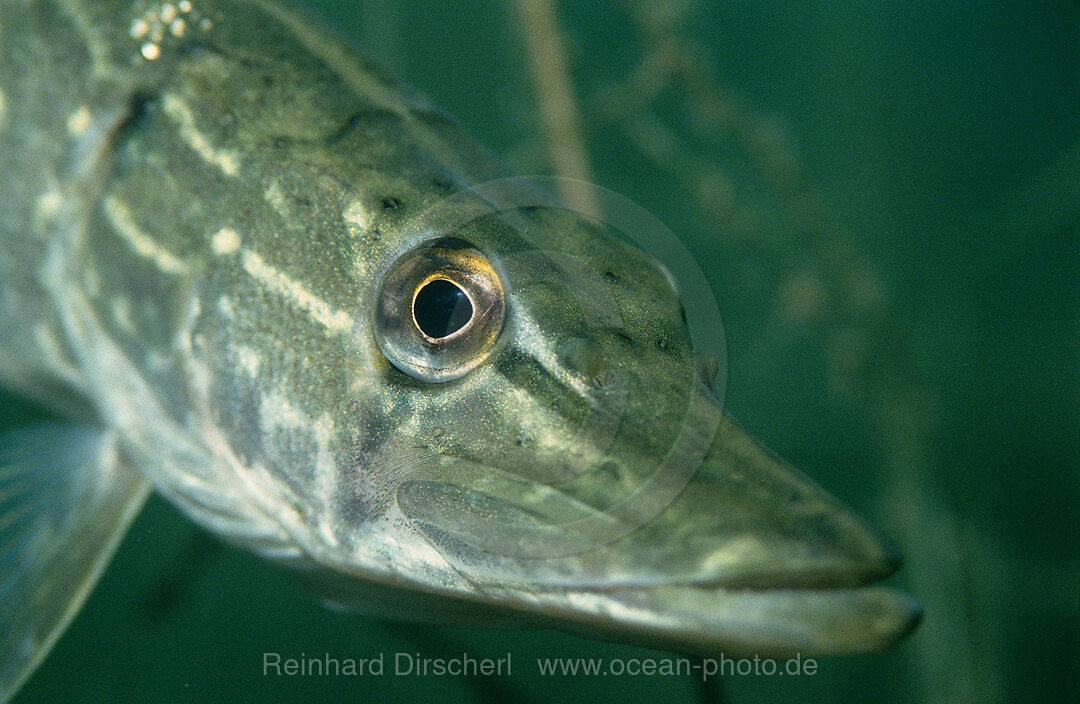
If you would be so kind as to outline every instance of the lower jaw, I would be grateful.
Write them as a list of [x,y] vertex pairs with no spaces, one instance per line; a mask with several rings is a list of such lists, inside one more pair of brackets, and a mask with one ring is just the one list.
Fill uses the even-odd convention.
[[715,587],[676,585],[646,588],[628,588],[605,591],[572,591],[534,592],[523,595],[526,609],[555,617],[561,629],[588,633],[598,631],[606,638],[650,647],[707,655],[727,653],[772,657],[846,654],[876,652],[892,646],[915,629],[922,615],[921,607],[904,593],[882,587],[803,589],[755,589],[729,590]]

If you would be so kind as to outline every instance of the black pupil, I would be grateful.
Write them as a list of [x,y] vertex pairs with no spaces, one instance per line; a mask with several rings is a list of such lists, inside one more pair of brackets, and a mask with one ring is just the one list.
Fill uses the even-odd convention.
[[450,281],[443,279],[435,279],[423,286],[414,299],[413,312],[416,323],[424,334],[431,338],[442,338],[452,334],[466,325],[472,317],[473,311],[472,304],[462,289]]

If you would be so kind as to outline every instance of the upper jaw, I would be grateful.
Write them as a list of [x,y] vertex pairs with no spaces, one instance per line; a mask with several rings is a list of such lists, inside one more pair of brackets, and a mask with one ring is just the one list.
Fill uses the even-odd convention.
[[669,585],[706,585],[728,589],[800,589],[857,587],[882,579],[895,571],[901,562],[896,548],[856,515],[795,470],[759,446],[726,415],[717,414],[709,440],[685,478],[657,472],[625,500],[601,509],[556,485],[547,484],[458,457],[433,454],[424,461],[424,471],[401,483],[397,491],[398,504],[410,524],[473,579],[590,589],[604,589]]
[[693,452],[693,436],[674,459],[694,459],[692,470],[681,477],[661,476],[637,504],[627,500],[616,509],[599,510],[558,488],[455,457],[432,458],[422,476],[401,483],[397,501],[405,516],[477,590],[471,598],[617,639],[707,654],[722,651],[778,654],[863,652],[886,648],[910,632],[922,617],[919,605],[901,592],[869,585],[894,573],[901,561],[895,546],[839,502],[748,437],[714,402],[696,408],[689,421],[707,441]]

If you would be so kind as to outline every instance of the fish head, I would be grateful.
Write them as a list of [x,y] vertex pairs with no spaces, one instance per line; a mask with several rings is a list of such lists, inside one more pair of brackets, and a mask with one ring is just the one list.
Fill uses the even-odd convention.
[[423,216],[411,235],[387,248],[372,282],[372,302],[361,335],[370,335],[371,361],[359,420],[362,450],[350,450],[337,487],[334,524],[319,552],[334,569],[424,597],[417,609],[437,609],[428,598],[458,603],[468,613],[509,615],[617,639],[695,652],[852,652],[885,648],[910,631],[919,619],[919,607],[902,593],[867,585],[892,573],[900,565],[897,550],[851,511],[751,439],[723,411],[714,385],[715,362],[706,350],[694,350],[677,284],[662,264],[638,249],[605,234],[591,219],[560,207],[498,208],[473,204]]

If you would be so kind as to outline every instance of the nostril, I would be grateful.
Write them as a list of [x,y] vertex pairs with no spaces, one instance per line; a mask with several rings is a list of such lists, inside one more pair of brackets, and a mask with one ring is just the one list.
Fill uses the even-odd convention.
[[594,340],[583,338],[574,338],[563,345],[560,355],[561,361],[566,367],[575,371],[590,379],[594,378],[602,374],[607,369],[602,349]]

